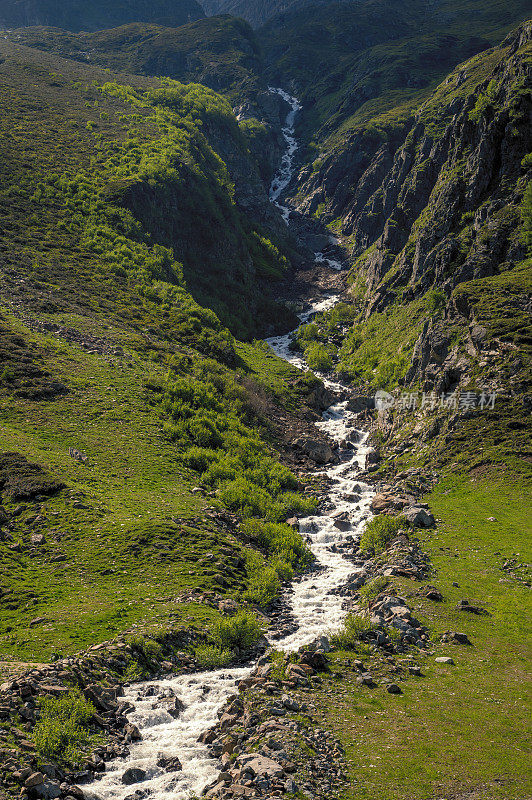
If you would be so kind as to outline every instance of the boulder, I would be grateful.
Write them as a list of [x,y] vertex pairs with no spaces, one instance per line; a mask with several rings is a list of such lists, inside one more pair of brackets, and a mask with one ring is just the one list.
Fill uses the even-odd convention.
[[300,709],[300,704],[293,698],[288,695],[283,695],[281,702],[285,708],[291,711],[298,712]]
[[308,665],[314,670],[318,672],[328,670],[328,660],[326,655],[322,652],[313,652],[307,651],[300,655],[300,663]]
[[446,631],[441,637],[441,641],[445,643],[453,643],[457,644],[470,645],[472,644],[467,635],[467,634],[459,632],[453,631]]
[[402,690],[401,689],[397,684],[393,683],[387,686],[387,692],[391,694],[402,694]]
[[62,793],[58,782],[49,780],[45,780],[42,785],[35,787],[35,791],[38,796],[44,800],[54,800],[60,797]]
[[372,499],[371,504],[371,508],[372,512],[376,514],[381,512],[391,507],[392,505],[392,498],[388,496],[381,493],[377,493]]
[[347,519],[340,518],[336,518],[333,523],[335,528],[340,531],[345,532],[351,529],[351,522]]
[[44,776],[42,772],[33,772],[25,779],[24,784],[26,789],[34,788],[34,787],[42,785],[44,782]]
[[427,528],[432,527],[435,523],[435,519],[433,515],[425,509],[420,506],[411,506],[404,511],[404,515],[409,523],[415,527],[420,527]]
[[437,657],[434,662],[441,664],[454,665],[454,660],[450,657]]
[[264,778],[275,779],[283,776],[285,771],[282,765],[272,759],[257,753],[252,753],[241,756],[237,759],[237,763],[243,768],[243,771],[250,772],[257,778]]
[[374,396],[353,396],[348,400],[347,407],[348,410],[355,413],[360,413],[367,410],[375,408],[375,400]]
[[173,697],[171,698],[163,698],[160,702],[161,705],[167,713],[175,719],[180,715],[185,708],[185,706],[181,700],[177,697]]
[[131,767],[131,768],[126,769],[121,778],[121,782],[125,785],[131,785],[143,781],[146,777],[146,773],[143,769]]
[[329,462],[333,459],[333,453],[331,447],[325,442],[309,437],[300,437],[294,441],[294,446],[299,449],[300,449],[314,461],[320,464],[325,464]]
[[142,738],[141,734],[137,726],[132,723],[128,723],[124,728],[124,734],[126,742],[131,742],[140,741]]
[[182,765],[179,758],[176,756],[172,757],[160,756],[157,761],[157,766],[165,770],[165,772],[176,772],[182,770]]

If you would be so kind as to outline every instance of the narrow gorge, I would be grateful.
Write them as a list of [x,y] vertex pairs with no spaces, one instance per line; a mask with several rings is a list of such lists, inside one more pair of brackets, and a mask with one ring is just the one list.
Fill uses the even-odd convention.
[[527,0],[167,0],[100,3],[0,0],[0,800],[528,800],[532,794],[529,768],[530,564],[532,237],[532,23]]
[[[200,743],[200,736],[217,722],[218,713],[240,682],[251,674],[255,664],[246,666],[130,684],[123,699],[129,705],[128,720],[138,728],[142,737],[140,742],[131,744],[129,757],[109,763],[106,773],[85,794],[95,800],[107,800],[129,796],[133,780],[124,782],[124,776],[137,774],[143,796],[172,798],[178,800],[202,793],[220,771],[218,759],[213,758],[208,747]],[[331,490],[321,501],[328,513],[298,520],[299,533],[308,540],[315,558],[315,564],[310,575],[300,577],[285,593],[285,602],[295,630],[291,634],[270,639],[269,645],[288,652],[297,650],[340,628],[346,613],[343,593],[337,592],[356,572],[352,563],[341,555],[341,544],[350,543],[352,550],[370,513],[372,488],[356,478],[366,465],[366,434],[354,426],[354,414],[348,410],[346,399],[337,401],[323,413],[323,421],[315,423],[339,449],[337,464],[324,469]],[[283,128],[286,148],[279,171],[271,183],[270,198],[279,208],[288,225],[290,209],[282,204],[282,194],[294,176],[293,159],[297,149],[294,129],[295,117],[300,108],[299,102],[281,89],[271,89],[291,106]],[[267,339],[267,343],[277,355],[303,370],[307,369],[305,362],[291,351],[292,333]],[[308,322],[317,313],[334,306],[338,298],[330,296],[316,300],[300,317],[302,322]],[[176,719],[153,699],[166,696],[176,699],[181,710]],[[349,388],[324,379],[325,386],[340,398],[349,394]],[[166,769],[176,758],[180,768],[175,773]],[[323,261],[323,253],[316,253],[316,259]],[[333,261],[330,269],[337,269],[339,265]]]

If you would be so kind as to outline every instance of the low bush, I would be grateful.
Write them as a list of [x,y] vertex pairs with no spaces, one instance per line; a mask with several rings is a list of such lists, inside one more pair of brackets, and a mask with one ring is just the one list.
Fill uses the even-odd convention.
[[96,739],[88,730],[88,725],[95,712],[94,706],[86,700],[79,690],[73,690],[67,694],[59,697],[45,696],[39,701],[40,719],[35,726],[33,736],[36,748],[40,756],[47,759],[51,758],[66,764],[78,764],[83,755],[83,750]]
[[202,670],[212,670],[227,666],[232,662],[233,655],[230,649],[225,649],[215,645],[199,645],[195,650],[195,658],[198,665]]
[[359,596],[359,600],[360,604],[367,608],[368,608],[371,603],[388,584],[388,579],[383,576],[379,576],[370,581],[360,589]]
[[347,650],[355,648],[361,639],[370,631],[374,628],[368,617],[353,613],[349,613],[346,618],[343,626],[341,630],[331,635],[330,640],[333,647],[339,649]]
[[300,534],[284,523],[274,523],[253,519],[249,519],[244,522],[241,527],[242,532],[260,547],[264,548],[273,557],[272,562],[276,560],[284,562],[295,570],[305,568],[313,562],[313,554]]
[[274,565],[267,565],[261,555],[251,550],[247,556],[247,561],[246,565],[249,584],[249,588],[242,594],[245,600],[263,607],[267,605],[271,602],[279,595],[281,587],[280,577]]
[[328,372],[332,370],[334,365],[334,358],[336,350],[333,346],[323,344],[319,342],[313,342],[304,348],[304,357],[309,367],[313,370],[320,372]]
[[213,623],[211,630],[211,635],[215,644],[222,649],[234,650],[235,648],[246,649],[250,647],[257,642],[262,633],[261,627],[255,615],[249,612],[241,611],[231,618],[222,618]]
[[388,516],[382,515],[374,517],[367,522],[360,541],[360,548],[365,554],[373,552],[377,555],[383,552],[386,546],[397,534],[399,530],[408,528],[408,522],[404,516]]

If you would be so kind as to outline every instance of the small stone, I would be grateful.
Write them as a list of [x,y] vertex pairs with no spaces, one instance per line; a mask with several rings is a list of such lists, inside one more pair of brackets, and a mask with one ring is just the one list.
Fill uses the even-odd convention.
[[387,692],[391,694],[402,694],[402,690],[401,689],[397,684],[393,683],[387,686]]
[[34,772],[28,776],[24,782],[25,788],[32,788],[36,786],[42,785],[44,781],[44,776],[42,772]]
[[453,631],[447,631],[442,635],[441,640],[443,642],[451,642],[457,644],[468,645],[472,644],[467,635],[467,634],[459,632]]
[[434,662],[441,664],[454,665],[454,660],[450,657],[437,657]]
[[297,785],[295,781],[291,778],[290,778],[285,782],[284,786],[284,790],[289,793],[294,795],[297,791]]
[[300,709],[300,704],[293,698],[287,695],[282,695],[282,703],[285,708],[291,711],[298,712]]

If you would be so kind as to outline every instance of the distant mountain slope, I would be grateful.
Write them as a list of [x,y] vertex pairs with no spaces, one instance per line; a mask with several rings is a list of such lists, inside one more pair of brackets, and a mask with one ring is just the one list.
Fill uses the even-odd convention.
[[74,31],[85,30],[90,31],[106,29],[129,22],[147,22],[172,26],[178,26],[203,17],[204,13],[200,5],[194,0],[114,0],[110,2],[106,0],[70,0],[66,3],[62,0],[0,0],[0,28],[8,28],[41,25],[58,27]]
[[290,0],[203,0],[202,5],[207,14],[229,14],[247,19],[254,27],[257,27],[265,22],[275,14],[286,9],[291,5]]
[[[336,0],[202,0],[201,4],[207,14],[229,14],[247,19],[255,27],[259,27],[275,16],[294,9],[305,8],[309,6],[317,6],[326,5]],[[358,2],[358,0],[340,0],[347,3]]]
[[[351,116],[364,109],[366,122],[376,110],[385,110],[410,100],[416,93],[433,87],[458,63],[500,41],[509,31],[528,17],[531,5],[525,0],[445,0],[430,4],[422,0],[362,0],[355,2],[338,2],[295,4],[286,12],[270,20],[258,33],[264,50],[269,80],[292,88],[304,105],[299,127],[305,138],[319,144],[332,133],[347,125]],[[310,159],[315,160],[316,151],[308,153]]]
[[134,74],[163,75],[185,82],[194,81],[208,86],[216,91],[231,93],[239,98],[258,86],[258,76],[263,68],[260,48],[252,29],[245,21],[228,17],[202,18],[177,28],[139,23],[132,23],[111,29],[89,33],[71,33],[58,28],[34,27],[16,31],[11,35],[14,41],[67,58]]

